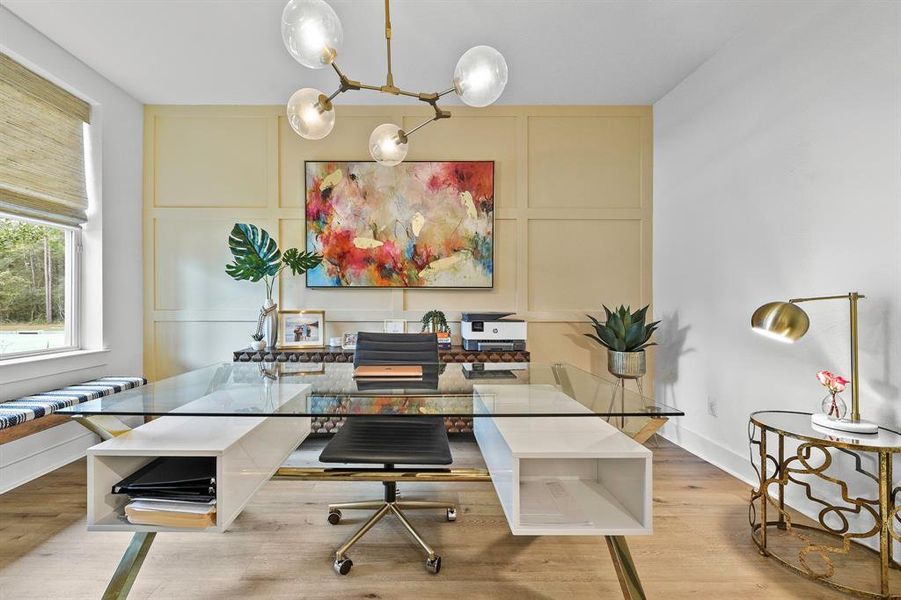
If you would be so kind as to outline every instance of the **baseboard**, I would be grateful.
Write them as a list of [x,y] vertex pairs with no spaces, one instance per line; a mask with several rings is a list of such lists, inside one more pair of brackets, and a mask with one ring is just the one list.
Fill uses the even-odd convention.
[[753,487],[759,486],[759,480],[748,455],[741,455],[726,447],[671,421],[659,433],[667,440]]
[[25,437],[0,446],[0,494],[4,493],[85,456],[86,449],[98,443],[99,437],[73,421]]

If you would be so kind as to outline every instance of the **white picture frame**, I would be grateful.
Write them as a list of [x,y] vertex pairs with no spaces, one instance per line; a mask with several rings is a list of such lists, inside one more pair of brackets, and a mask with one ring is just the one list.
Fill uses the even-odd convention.
[[383,329],[384,333],[406,333],[407,329],[407,321],[402,319],[389,319],[383,321]]
[[341,346],[343,350],[355,350],[356,348],[358,332],[344,332],[342,338],[342,346]]
[[278,320],[278,348],[283,349],[316,348],[321,348],[325,346],[324,338],[325,332],[325,312],[321,310],[291,310],[287,311],[279,311]]

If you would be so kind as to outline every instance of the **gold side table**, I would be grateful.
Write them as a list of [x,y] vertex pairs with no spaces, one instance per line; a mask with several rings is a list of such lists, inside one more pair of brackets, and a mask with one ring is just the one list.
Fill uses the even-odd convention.
[[[892,462],[894,455],[901,452],[901,433],[883,428],[871,435],[846,434],[811,425],[809,413],[785,411],[762,411],[751,414],[749,425],[751,462],[759,474],[759,485],[751,494],[749,512],[752,539],[762,555],[772,558],[795,572],[838,590],[863,598],[901,598],[901,571],[892,558],[892,543],[901,537],[894,527],[901,506],[895,506],[895,497],[901,488],[892,488]],[[795,522],[785,506],[785,491],[789,484],[800,486],[809,502],[819,507],[816,524],[810,525]],[[835,458],[844,454],[854,462],[854,471],[872,491],[872,495],[856,496],[851,493],[851,485],[834,473]],[[839,501],[835,503],[817,496],[814,484],[829,486]],[[878,472],[866,471],[863,458],[869,454],[877,460]],[[786,437],[798,441],[797,449],[786,457]],[[878,538],[878,551],[854,542]]]

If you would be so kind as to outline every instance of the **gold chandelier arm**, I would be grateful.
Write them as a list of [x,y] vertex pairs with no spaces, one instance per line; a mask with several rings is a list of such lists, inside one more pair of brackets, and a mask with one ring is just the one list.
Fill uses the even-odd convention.
[[331,100],[341,93],[351,90],[367,90],[383,92],[417,99],[430,105],[435,110],[435,116],[415,127],[410,133],[417,130],[432,121],[451,117],[451,113],[439,107],[436,102],[443,96],[455,91],[455,86],[440,92],[414,92],[401,89],[394,85],[392,66],[391,40],[392,34],[390,18],[390,0],[385,0],[385,32],[387,56],[387,75],[385,85],[379,86],[366,84],[349,78],[333,60],[330,64],[340,80],[339,89],[330,96],[325,97],[325,103],[330,107]]
[[411,135],[426,125],[437,119],[435,118],[429,118],[413,128],[409,131],[405,132],[405,135],[409,137]]
[[408,131],[404,132],[404,137],[406,138],[430,123],[441,119],[450,117],[450,113],[442,110],[436,106],[436,116],[431,118],[427,119]]
[[392,68],[391,37],[390,10],[390,0],[385,0],[385,32],[387,55],[387,65],[386,88],[394,88]]

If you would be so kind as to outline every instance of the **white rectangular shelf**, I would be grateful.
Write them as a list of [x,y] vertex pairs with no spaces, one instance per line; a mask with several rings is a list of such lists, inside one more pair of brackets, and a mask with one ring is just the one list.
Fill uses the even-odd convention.
[[513,535],[650,535],[652,528],[652,473],[651,452],[551,385],[496,386],[476,385],[475,411],[482,414],[524,412],[555,412],[555,408],[566,409],[569,413],[584,411],[587,417],[479,417],[474,419],[474,432]]
[[[163,532],[168,531],[224,532],[241,512],[253,496],[269,479],[310,432],[310,418],[284,416],[212,417],[178,416],[176,411],[90,448],[87,453],[88,473],[88,531]],[[130,524],[123,516],[128,499],[125,495],[111,493],[112,486],[156,458],[173,456],[216,458],[216,475],[217,513],[215,526],[204,529],[179,528]],[[214,392],[182,407],[181,411],[194,411],[241,401],[242,395],[258,392],[249,388]],[[278,397],[271,400],[276,408],[290,402],[305,402],[309,391],[308,384],[286,385],[279,386]]]

